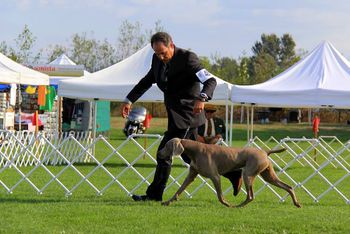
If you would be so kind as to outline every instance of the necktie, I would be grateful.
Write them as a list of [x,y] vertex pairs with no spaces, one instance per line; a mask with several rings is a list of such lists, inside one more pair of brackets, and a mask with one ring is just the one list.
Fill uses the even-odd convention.
[[161,81],[163,82],[167,82],[168,65],[169,64],[163,64],[161,68],[160,77]]
[[207,136],[210,137],[212,132],[212,126],[211,119],[208,119],[208,123]]
[[162,64],[160,67],[159,73],[158,77],[159,75],[159,81],[158,83],[162,89],[166,90],[167,82],[168,64]]

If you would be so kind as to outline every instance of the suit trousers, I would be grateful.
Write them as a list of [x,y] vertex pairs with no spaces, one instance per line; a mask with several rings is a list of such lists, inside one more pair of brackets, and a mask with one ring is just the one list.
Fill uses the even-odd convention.
[[[147,189],[146,193],[149,198],[154,200],[161,201],[165,187],[170,174],[172,161],[172,155],[162,160],[159,156],[158,153],[165,145],[168,141],[174,138],[186,139],[197,140],[197,128],[193,128],[188,130],[186,129],[169,130],[164,133],[164,136],[158,148],[157,155],[157,164],[155,173],[153,181]],[[189,164],[191,159],[185,154],[180,155],[184,161]]]

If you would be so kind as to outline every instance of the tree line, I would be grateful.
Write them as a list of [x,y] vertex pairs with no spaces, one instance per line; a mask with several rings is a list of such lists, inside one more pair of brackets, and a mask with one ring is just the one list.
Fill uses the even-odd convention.
[[[49,63],[63,53],[64,53],[78,64],[84,65],[86,70],[90,72],[94,72],[110,66],[120,61],[134,53],[148,43],[152,34],[159,31],[166,31],[159,20],[155,22],[154,28],[146,30],[142,29],[142,24],[138,22],[132,23],[126,20],[122,22],[119,31],[119,36],[115,45],[110,43],[107,39],[101,40],[94,39],[93,35],[86,32],[73,34],[68,45],[55,44],[39,50],[36,54],[32,51],[38,38],[30,31],[28,25],[25,25],[23,30],[14,40],[14,48],[5,41],[0,42],[0,52],[17,62],[24,64],[28,64]],[[295,48],[296,44],[292,36],[286,33],[279,37],[275,34],[262,34],[260,39],[254,43],[251,49],[252,54],[249,56],[245,54],[236,59],[231,57],[222,57],[216,54],[210,57],[200,56],[200,60],[205,68],[212,73],[224,80],[234,84],[254,84],[263,82],[280,73],[292,65],[300,59],[301,54],[298,55]]]

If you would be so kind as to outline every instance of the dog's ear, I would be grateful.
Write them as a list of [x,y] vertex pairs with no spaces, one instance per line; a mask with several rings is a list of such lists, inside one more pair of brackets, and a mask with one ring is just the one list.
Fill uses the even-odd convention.
[[177,138],[173,138],[175,139],[172,139],[173,143],[173,147],[172,147],[173,149],[172,156],[176,155],[180,155],[184,152],[184,148],[182,144],[181,143],[181,139]]

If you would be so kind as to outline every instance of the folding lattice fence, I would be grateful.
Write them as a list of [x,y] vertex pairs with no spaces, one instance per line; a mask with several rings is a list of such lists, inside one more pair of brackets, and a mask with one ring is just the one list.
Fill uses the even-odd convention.
[[[143,193],[153,179],[156,162],[155,156],[157,148],[162,138],[160,135],[132,135],[120,144],[103,136],[92,139],[91,132],[73,133],[37,133],[22,131],[0,131],[0,185],[7,193],[12,193],[25,187],[40,194],[47,191],[69,195],[82,191],[95,193],[101,195],[111,190],[117,190],[128,196],[134,193]],[[265,149],[286,148],[286,152],[269,155],[279,177],[288,184],[294,187],[298,196],[302,193],[302,196],[309,198],[316,202],[326,199],[337,199],[342,200],[349,205],[350,185],[349,173],[350,167],[350,142],[343,143],[336,137],[323,136],[318,139],[294,138],[285,138],[279,141],[272,137],[267,141],[263,142],[257,137],[248,142],[247,146]],[[188,172],[188,165],[179,157],[174,159],[171,173],[166,190],[171,193],[178,189]],[[273,193],[280,201],[284,201],[288,195],[284,190],[271,186],[258,177],[254,184],[255,196],[262,196]],[[190,198],[198,193],[205,190],[215,194],[215,190],[209,181],[199,176],[195,182],[184,193]],[[226,179],[222,179],[224,195],[232,193],[232,188]],[[227,147],[224,143],[221,147]],[[245,193],[244,188],[241,193]],[[28,186],[20,186],[24,184]]]

